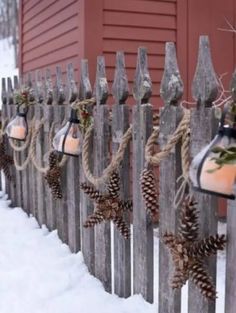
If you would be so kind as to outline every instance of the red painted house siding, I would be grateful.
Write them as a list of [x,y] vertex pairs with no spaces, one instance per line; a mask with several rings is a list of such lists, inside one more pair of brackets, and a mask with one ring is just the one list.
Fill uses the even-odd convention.
[[55,73],[55,65],[62,65],[64,72],[67,63],[72,62],[78,64],[78,52],[79,48],[78,39],[78,0],[62,0],[54,1],[56,0],[39,1],[31,0],[25,1],[23,0],[21,4],[21,24],[22,22],[21,31],[21,55],[20,66],[22,74],[36,69],[48,67]]
[[[159,0],[153,1],[147,0],[42,0],[21,0],[21,42],[20,69],[23,74],[36,69],[50,67],[53,73],[57,64],[61,65],[64,73],[67,63],[72,62],[78,71],[80,58],[88,58],[92,81],[94,81],[97,55],[104,54],[106,58],[108,80],[111,82],[114,74],[115,51],[124,50],[126,54],[126,64],[129,79],[132,83],[136,61],[137,47],[142,46],[148,47],[150,73],[153,81],[153,103],[159,103],[159,89],[164,63],[164,46],[166,41],[174,41],[177,45],[178,58],[182,76],[186,87],[185,98],[191,98],[190,89],[196,63],[198,40],[199,34],[206,34],[210,36],[214,64],[218,74],[233,72],[236,59],[236,42],[235,37],[232,33],[219,31],[219,28],[227,27],[225,20],[226,17],[232,24],[236,24],[236,5],[235,0],[229,0],[225,2],[218,0],[179,0],[173,1]],[[229,75],[224,80],[229,80]]]

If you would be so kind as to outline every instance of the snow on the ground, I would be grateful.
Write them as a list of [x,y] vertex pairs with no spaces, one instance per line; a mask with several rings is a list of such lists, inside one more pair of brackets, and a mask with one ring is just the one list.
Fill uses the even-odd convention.
[[[158,277],[158,237],[154,239],[155,261],[155,304],[151,305],[144,301],[140,295],[136,295],[127,299],[123,299],[105,292],[102,285],[97,279],[90,275],[83,261],[82,253],[71,254],[68,246],[62,243],[59,239],[56,231],[50,232],[45,227],[41,228],[33,217],[29,218],[20,208],[9,208],[10,202],[2,191],[0,194],[0,265],[0,313],[74,313],[78,312],[85,313],[157,313]],[[218,255],[218,272],[217,287],[218,295],[216,313],[222,313],[224,306],[225,255],[224,251]],[[187,313],[187,285],[182,289],[182,313]],[[219,232],[225,232],[225,226],[220,223]]]
[[[10,43],[12,39],[11,38],[8,38],[0,40],[0,79],[4,77],[9,77],[13,78],[14,75],[18,75],[18,70],[15,65],[14,54],[14,48]],[[0,84],[0,96],[1,94],[1,82]],[[0,109],[2,104],[0,100]]]
[[142,297],[138,295],[133,296],[126,300],[105,292],[100,282],[89,274],[83,260],[81,252],[74,254],[70,253],[68,246],[62,243],[58,238],[56,230],[50,233],[45,227],[40,228],[34,218],[28,218],[26,214],[19,208],[8,208],[9,203],[4,195],[0,202],[0,303],[0,313],[74,313],[78,312],[85,313],[152,313],[156,312],[154,305],[151,305],[144,301]]

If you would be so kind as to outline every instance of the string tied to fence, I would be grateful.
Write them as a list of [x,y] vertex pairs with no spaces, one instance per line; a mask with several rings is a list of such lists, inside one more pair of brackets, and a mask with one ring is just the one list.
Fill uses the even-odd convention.
[[85,175],[89,182],[93,184],[95,186],[97,186],[106,182],[110,177],[113,172],[117,170],[120,164],[124,157],[124,155],[126,148],[132,137],[132,124],[123,135],[118,149],[116,153],[114,154],[110,163],[103,171],[102,175],[99,177],[94,176],[90,169],[89,160],[89,154],[90,140],[92,136],[94,129],[94,124],[92,124],[86,131],[83,143],[82,154],[82,164],[84,172]]

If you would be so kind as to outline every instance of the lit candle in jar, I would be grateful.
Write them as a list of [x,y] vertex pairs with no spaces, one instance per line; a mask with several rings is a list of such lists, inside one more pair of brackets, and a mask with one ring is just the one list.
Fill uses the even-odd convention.
[[63,148],[63,144],[65,136],[63,134],[60,138],[59,147],[58,151],[63,152],[68,154],[77,155],[78,155],[79,150],[79,146],[80,142],[79,138],[74,138],[69,135],[67,135],[65,140],[64,147],[64,151]]
[[[234,164],[226,164],[222,166],[222,167],[218,169],[219,165],[216,164],[214,160],[211,160],[211,158],[207,158],[204,162],[201,173],[200,178],[200,180],[201,188],[207,190],[216,192],[222,194],[230,195],[233,194],[233,189],[236,178],[236,165]],[[211,171],[214,170],[213,172]]]
[[26,128],[22,126],[12,126],[10,132],[10,137],[16,139],[20,140],[24,140],[26,136]]

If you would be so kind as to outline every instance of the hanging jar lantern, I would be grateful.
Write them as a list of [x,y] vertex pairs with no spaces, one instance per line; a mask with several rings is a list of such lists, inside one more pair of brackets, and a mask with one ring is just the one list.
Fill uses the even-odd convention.
[[77,116],[77,110],[73,109],[71,109],[71,114],[69,120],[64,127],[57,132],[53,140],[53,145],[54,149],[63,154],[69,155],[72,156],[77,156],[81,153],[82,149],[82,140],[83,140],[81,131],[80,130],[80,121]]
[[[6,129],[6,133],[9,138],[14,139],[20,141],[25,141],[26,138],[28,133],[28,128],[27,117],[28,107],[21,108],[21,105],[18,105],[17,108],[17,113],[15,118],[7,125]],[[20,108],[22,109],[20,112]]]
[[235,199],[234,191],[234,185],[236,182],[236,102],[225,106],[222,116],[219,128],[218,133],[210,144],[203,149],[200,153],[196,155],[191,164],[190,169],[190,178],[192,181],[194,189],[202,192],[211,194],[230,199]]

